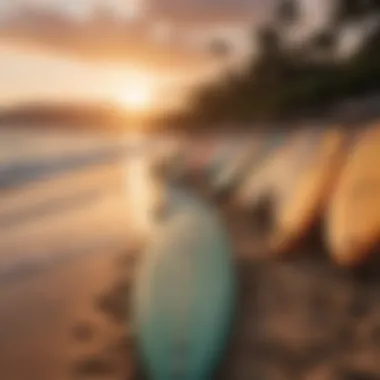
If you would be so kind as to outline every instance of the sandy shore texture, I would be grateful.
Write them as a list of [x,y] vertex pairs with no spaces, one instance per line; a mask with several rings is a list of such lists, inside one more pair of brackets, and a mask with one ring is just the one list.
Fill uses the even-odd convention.
[[[318,239],[310,239],[292,260],[283,261],[270,259],[256,243],[257,239],[251,231],[250,218],[223,204],[219,207],[226,220],[236,248],[235,262],[239,284],[238,293],[238,308],[229,346],[216,376],[220,380],[380,380],[380,287],[380,265],[371,265],[356,272],[339,269],[331,263]],[[127,306],[127,299],[131,289],[135,267],[138,259],[138,251],[121,253],[115,261],[115,283],[92,301],[94,309],[105,317],[114,330],[99,351],[73,361],[71,368],[71,379],[106,379],[137,380],[144,379],[143,370],[139,364],[131,332],[128,328],[130,312]],[[88,344],[100,333],[98,326],[79,321],[70,333],[79,346]]]

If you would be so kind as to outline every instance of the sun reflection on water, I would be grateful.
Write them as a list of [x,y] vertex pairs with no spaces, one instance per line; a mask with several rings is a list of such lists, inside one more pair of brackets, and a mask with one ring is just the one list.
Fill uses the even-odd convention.
[[[152,174],[153,157],[153,153],[148,151],[143,147],[141,151],[130,156],[127,160],[125,174],[127,199],[129,207],[128,213],[130,214],[131,228],[135,237],[144,239],[152,235],[157,224],[156,219],[156,212],[160,204],[163,200],[163,187]],[[130,140],[138,147],[145,143],[143,136],[133,136]]]

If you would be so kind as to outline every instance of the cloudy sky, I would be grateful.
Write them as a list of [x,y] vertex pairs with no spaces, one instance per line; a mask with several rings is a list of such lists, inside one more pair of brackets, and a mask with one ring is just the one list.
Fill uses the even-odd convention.
[[178,53],[176,58],[183,56],[183,62],[189,62],[187,54],[191,56],[200,52],[215,36],[228,34],[237,41],[242,38],[236,34],[249,28],[261,17],[268,5],[275,0],[0,0],[0,31],[2,36],[46,47],[56,51],[61,50],[97,60],[130,60],[147,52],[157,60],[156,64],[164,63],[169,51]]
[[[87,100],[113,100],[129,87],[138,86],[139,81],[148,81],[162,99],[176,98],[179,89],[214,72],[220,64],[210,53],[208,47],[214,38],[223,38],[233,46],[233,57],[244,58],[251,45],[252,27],[264,20],[275,0],[0,0],[0,83],[1,87],[0,106],[24,101],[39,100],[82,99]],[[302,0],[309,15],[308,24],[320,22],[320,5],[330,0]]]
[[1,87],[0,106],[31,100],[56,100],[67,99],[112,100],[124,88],[144,78],[152,83],[156,90],[175,97],[176,84],[190,83],[213,69],[214,63],[207,48],[209,41],[219,36],[232,40],[237,50],[246,48],[244,44],[251,24],[261,16],[269,0],[0,0],[0,83]]

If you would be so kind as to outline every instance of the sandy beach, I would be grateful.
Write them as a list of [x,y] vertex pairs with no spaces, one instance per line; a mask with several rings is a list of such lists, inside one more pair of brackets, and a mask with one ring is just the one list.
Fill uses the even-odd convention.
[[[313,380],[380,379],[380,363],[377,359],[380,353],[380,270],[370,266],[358,272],[348,272],[337,268],[331,263],[318,239],[309,239],[306,246],[293,254],[291,260],[277,260],[268,257],[258,248],[253,235],[249,235],[249,218],[230,207],[220,207],[222,217],[226,218],[235,247],[235,263],[238,280],[238,307],[229,346],[216,378],[226,380],[241,380],[250,379],[273,380],[302,379]],[[114,277],[109,286],[93,298],[94,313],[107,321],[110,326],[119,326],[118,334],[108,336],[108,342],[96,354],[74,360],[72,364],[72,374],[75,379],[99,378],[144,379],[143,370],[138,362],[132,334],[129,330],[127,299],[133,279],[133,273],[138,257],[138,251],[130,256],[127,251],[115,258]],[[90,323],[84,326],[82,321],[78,321],[76,328],[77,333],[73,338],[80,347],[91,346],[91,340],[102,333],[100,327]],[[88,339],[86,331],[92,331],[92,338]]]
[[[121,380],[144,380],[143,366],[139,362],[131,324],[129,300],[141,248],[132,244],[133,229],[150,229],[149,215],[154,197],[141,191],[155,188],[142,165],[133,166],[141,176],[136,177],[136,170],[128,178],[126,161],[68,173],[64,176],[3,192],[0,212],[2,228],[0,235],[0,308],[0,367],[5,380],[88,380],[92,379]],[[291,253],[286,261],[267,256],[258,237],[252,212],[239,210],[227,199],[217,201],[196,177],[187,179],[185,187],[195,190],[199,196],[216,205],[233,241],[235,265],[238,282],[238,302],[230,342],[215,379],[223,380],[371,380],[380,378],[380,282],[380,266],[371,264],[357,272],[339,269],[328,256],[317,232],[305,240],[305,245]],[[129,197],[126,187],[135,185],[134,197]]]

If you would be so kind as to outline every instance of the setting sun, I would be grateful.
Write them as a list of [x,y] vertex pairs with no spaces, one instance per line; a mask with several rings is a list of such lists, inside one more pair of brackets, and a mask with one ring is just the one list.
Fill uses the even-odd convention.
[[122,92],[117,96],[117,101],[124,107],[129,109],[133,111],[149,111],[153,106],[153,90],[150,86],[142,84],[131,86]]

